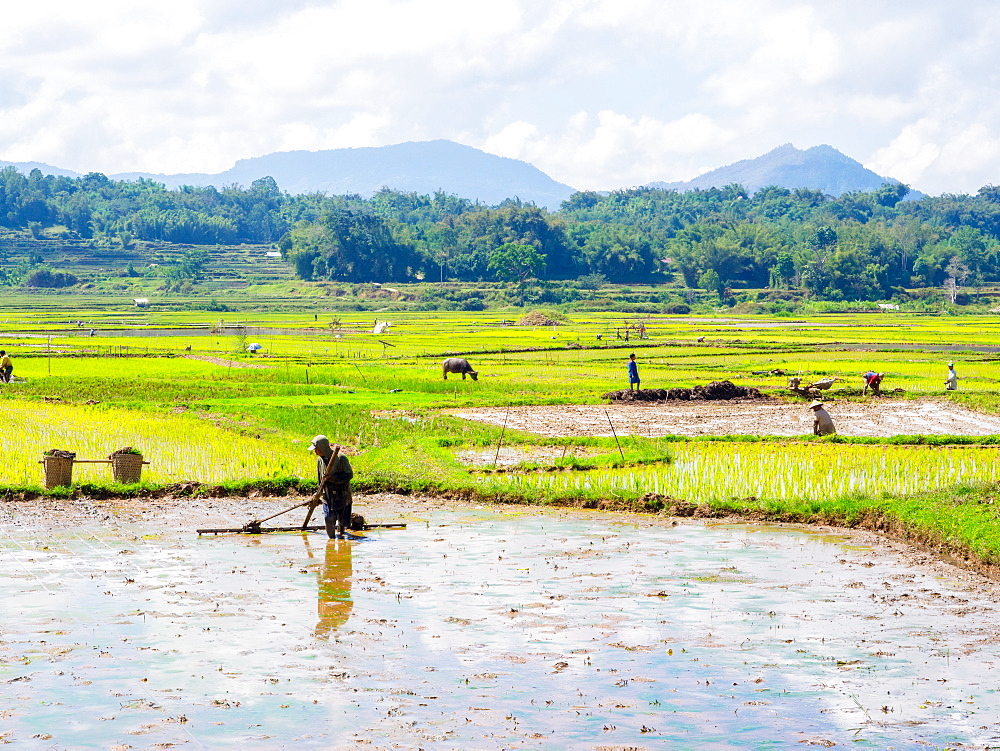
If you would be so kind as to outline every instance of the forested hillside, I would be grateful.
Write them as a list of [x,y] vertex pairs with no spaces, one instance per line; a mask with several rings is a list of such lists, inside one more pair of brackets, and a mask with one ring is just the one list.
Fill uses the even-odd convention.
[[[1000,188],[985,186],[975,196],[949,195],[902,202],[908,188],[899,184],[833,198],[816,191],[767,187],[751,195],[740,186],[679,192],[648,188],[574,195],[555,213],[513,199],[491,207],[447,194],[420,195],[384,189],[372,197],[284,194],[272,178],[257,179],[248,187],[183,187],[173,191],[154,181],[115,181],[95,172],[79,178],[20,173],[10,167],[0,171],[0,227],[27,232],[40,241],[63,242],[64,252],[127,252],[137,241],[206,246],[274,244],[301,279],[354,282],[459,281],[517,281],[587,277],[621,283],[671,282],[718,292],[748,288],[798,289],[820,300],[881,300],[908,289],[946,286],[950,291],[1000,280]],[[9,241],[0,241],[0,282],[20,286],[34,272],[39,287],[71,283],[57,268],[38,269],[31,259],[11,263]],[[204,259],[194,249],[180,255],[176,265],[196,265]]]

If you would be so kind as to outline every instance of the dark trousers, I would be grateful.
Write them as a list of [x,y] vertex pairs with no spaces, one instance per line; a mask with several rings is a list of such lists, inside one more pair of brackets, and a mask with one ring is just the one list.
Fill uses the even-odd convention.
[[9,382],[11,381],[13,366],[7,366],[0,369],[0,379],[4,382]]
[[333,538],[338,531],[337,528],[338,524],[342,533],[349,528],[352,512],[352,501],[345,504],[338,504],[333,506],[324,502],[323,507],[326,529],[329,537]]

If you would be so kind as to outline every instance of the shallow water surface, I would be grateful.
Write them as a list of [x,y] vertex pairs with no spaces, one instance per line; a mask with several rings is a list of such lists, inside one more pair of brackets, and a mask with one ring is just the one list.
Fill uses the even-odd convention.
[[4,616],[0,624],[0,735],[6,740],[47,747],[158,747],[174,743],[199,748],[455,748],[778,748],[833,744],[878,749],[1000,744],[1000,697],[996,682],[998,605],[987,591],[937,577],[884,552],[846,543],[842,536],[792,528],[628,520],[585,513],[466,509],[409,514],[409,528],[345,542],[301,534],[205,537],[157,530],[155,523],[55,531],[3,525],[0,556]]

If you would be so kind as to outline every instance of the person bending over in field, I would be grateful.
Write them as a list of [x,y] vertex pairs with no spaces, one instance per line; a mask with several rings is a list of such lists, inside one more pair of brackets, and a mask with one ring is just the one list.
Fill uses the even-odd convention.
[[874,395],[879,396],[881,392],[880,389],[884,373],[879,373],[872,371],[867,371],[861,375],[864,381],[863,396],[870,387]]
[[[321,495],[327,533],[330,539],[343,538],[350,523],[353,501],[350,484],[354,472],[347,457],[341,452],[333,459],[334,452],[327,437],[323,435],[316,435],[308,448],[317,455],[317,466],[318,478],[322,488]],[[332,458],[333,464],[327,477],[327,467]],[[323,485],[324,477],[328,478]]]
[[831,435],[837,433],[831,417],[824,407],[823,403],[819,401],[814,401],[809,405],[814,414],[813,433],[818,436]]
[[13,367],[11,359],[6,353],[5,350],[0,350],[0,381],[7,383],[11,382]]
[[640,386],[640,379],[636,359],[636,355],[632,352],[628,364],[628,373],[630,390],[634,389],[638,390]]

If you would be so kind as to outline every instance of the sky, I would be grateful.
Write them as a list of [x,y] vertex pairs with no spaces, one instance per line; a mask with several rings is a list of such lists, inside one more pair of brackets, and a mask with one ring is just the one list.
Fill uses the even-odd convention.
[[221,172],[238,160],[278,151],[374,146],[443,138],[531,163],[576,189],[608,190],[659,181],[679,181],[790,142],[800,149],[827,143],[873,170],[931,194],[968,192],[1000,181],[1000,3],[990,0],[769,1],[765,0],[173,0],[35,0],[6,6],[0,26],[0,160],[40,162],[80,172]]

